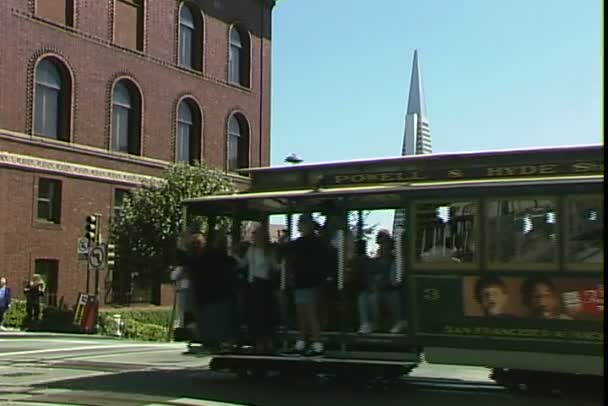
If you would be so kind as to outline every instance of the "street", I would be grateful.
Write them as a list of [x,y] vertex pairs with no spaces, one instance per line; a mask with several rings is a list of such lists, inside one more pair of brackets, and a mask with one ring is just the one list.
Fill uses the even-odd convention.
[[81,336],[45,336],[4,334],[0,336],[0,403],[24,406],[36,404],[137,405],[246,405],[307,406],[311,404],[324,405],[400,405],[406,403],[413,405],[423,404],[428,406],[449,404],[458,405],[569,405],[575,400],[578,406],[599,405],[602,401],[596,401],[544,396],[533,397],[513,394],[491,384],[484,368],[423,365],[414,370],[409,378],[384,390],[366,388],[332,382],[290,380],[275,378],[262,381],[243,381],[231,375],[208,371],[209,356],[184,355],[185,344],[179,343],[140,343],[123,340]]

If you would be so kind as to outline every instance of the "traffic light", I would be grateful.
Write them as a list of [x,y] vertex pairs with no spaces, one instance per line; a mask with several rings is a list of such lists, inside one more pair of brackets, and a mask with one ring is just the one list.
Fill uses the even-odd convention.
[[98,230],[98,221],[97,217],[93,215],[90,215],[86,217],[85,236],[90,242],[96,243],[97,242]]
[[109,268],[114,266],[115,264],[116,253],[115,250],[116,247],[115,244],[107,244],[106,249],[106,261],[107,265]]

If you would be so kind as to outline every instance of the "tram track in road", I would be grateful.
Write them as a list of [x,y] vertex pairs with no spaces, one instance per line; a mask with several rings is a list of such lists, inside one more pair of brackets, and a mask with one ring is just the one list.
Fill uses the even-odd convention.
[[503,386],[493,382],[488,382],[470,381],[458,379],[441,378],[429,377],[430,378],[422,377],[413,377],[408,376],[400,378],[400,380],[403,384],[423,388],[429,388],[459,390],[464,390],[494,392],[504,392],[509,390]]
[[[594,403],[603,400],[603,390],[565,387],[558,389],[551,389],[550,387],[529,389],[523,385],[517,388],[510,388],[489,380],[485,381],[429,376],[403,376],[391,379],[375,378],[377,379],[358,380],[351,377],[326,375],[319,374],[313,381],[327,388],[335,388],[339,390],[354,391],[360,393],[368,392],[393,393],[427,392],[432,393],[461,394],[489,396],[493,398],[510,399],[520,399],[524,401],[532,399],[545,401],[553,399],[562,401],[573,402],[581,401]],[[288,387],[292,384],[299,386],[301,377],[279,375],[273,375],[284,385]],[[261,384],[262,380],[258,378],[251,381]]]
[[383,391],[398,390],[413,391],[452,392],[464,392],[508,395],[512,392],[507,388],[493,382],[470,381],[458,379],[427,377],[413,377],[407,376],[391,379],[376,378],[365,380],[355,380],[329,376],[319,376],[319,381],[328,386],[335,385],[345,388],[362,389],[373,391],[378,390]]
[[484,393],[490,395],[494,395],[513,398],[517,397],[524,399],[558,399],[576,401],[603,401],[603,388],[591,387],[578,387],[565,386],[561,388],[553,388],[549,386],[542,388],[535,387],[534,389],[528,388],[524,385],[514,388],[509,388],[494,382],[488,382],[472,381],[448,378],[428,377],[415,377],[407,376],[399,379],[400,383],[420,391],[445,392]]

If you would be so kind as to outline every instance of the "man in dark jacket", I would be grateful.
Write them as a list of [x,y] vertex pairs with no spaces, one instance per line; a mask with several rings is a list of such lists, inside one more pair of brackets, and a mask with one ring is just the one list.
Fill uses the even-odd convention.
[[190,277],[193,285],[195,304],[200,312],[197,318],[197,325],[199,325],[199,336],[204,343],[211,347],[221,347],[233,341],[236,335],[236,318],[235,311],[237,284],[236,262],[227,252],[225,233],[217,230],[215,234],[208,242],[200,254],[192,258],[192,262],[186,269],[190,269]]
[[5,312],[9,309],[11,302],[11,291],[7,284],[7,280],[3,276],[0,280],[0,330],[4,330],[3,322],[4,320],[4,316]]

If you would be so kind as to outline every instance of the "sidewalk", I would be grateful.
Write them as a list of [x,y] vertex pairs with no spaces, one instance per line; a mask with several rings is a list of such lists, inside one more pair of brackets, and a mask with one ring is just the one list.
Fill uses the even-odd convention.
[[47,338],[84,338],[112,340],[124,340],[117,337],[99,335],[97,334],[59,333],[39,331],[24,331],[17,329],[8,328],[5,330],[0,330],[0,339],[24,339]]

